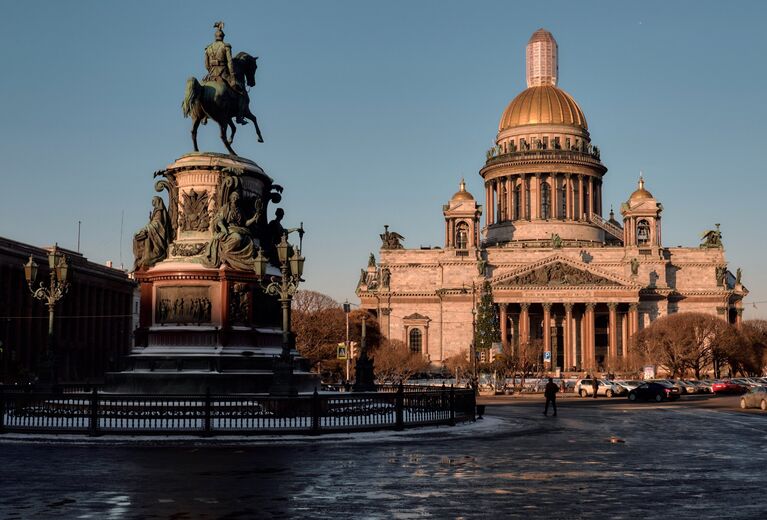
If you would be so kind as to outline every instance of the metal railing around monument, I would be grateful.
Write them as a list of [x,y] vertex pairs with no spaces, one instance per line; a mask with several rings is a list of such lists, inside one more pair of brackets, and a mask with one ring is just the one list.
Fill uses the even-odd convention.
[[430,425],[450,425],[475,419],[475,395],[472,390],[447,387],[395,387],[382,392],[318,393],[293,397],[275,397],[255,395],[134,395],[101,393],[95,388],[88,393],[49,393],[0,389],[0,433],[10,432],[56,434],[85,434],[93,436],[108,434],[149,435],[203,435],[314,434],[380,430],[395,430]]

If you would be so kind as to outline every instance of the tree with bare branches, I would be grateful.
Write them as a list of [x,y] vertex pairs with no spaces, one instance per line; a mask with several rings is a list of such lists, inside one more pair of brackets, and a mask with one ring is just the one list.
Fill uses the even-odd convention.
[[420,352],[412,352],[405,343],[399,340],[392,340],[384,339],[378,347],[374,349],[372,355],[374,359],[376,378],[382,381],[396,383],[405,382],[416,374],[426,372],[429,367],[429,363]]
[[[345,374],[345,361],[337,359],[337,344],[344,342],[346,337],[346,317],[342,307],[329,296],[313,291],[298,291],[294,298],[292,308],[292,327],[296,337],[296,347],[299,353],[310,362],[311,366],[318,368],[324,380],[331,381],[340,380]],[[356,310],[349,313],[350,340],[360,345],[362,316],[366,316],[366,343],[372,350],[380,344],[381,336],[377,321],[374,316],[363,310]]]
[[744,362],[742,337],[735,327],[720,318],[708,314],[693,312],[684,312],[663,317],[657,320],[638,334],[636,338],[634,348],[644,362],[658,365],[673,377],[683,377],[691,372],[698,379],[704,372],[713,371],[716,377],[722,365],[729,365],[731,373],[735,373],[741,370]]
[[291,308],[293,313],[298,313],[309,314],[329,309],[341,308],[341,305],[329,296],[315,291],[307,290],[298,290],[292,298]]
[[472,365],[469,359],[468,351],[464,351],[448,357],[444,359],[443,364],[444,367],[450,374],[455,376],[457,381],[472,374]]
[[767,369],[767,320],[762,320],[757,319],[744,321],[740,330],[740,338],[742,342],[742,347],[739,353],[740,371],[750,376],[760,376],[764,374]]
[[519,381],[518,391],[524,386],[524,381],[532,377],[542,377],[545,370],[543,362],[543,357],[544,347],[542,339],[532,339],[528,341],[520,344],[514,350],[510,347],[505,347],[503,351],[495,356],[490,368],[503,377],[513,377],[515,382]]
[[341,305],[329,296],[315,291],[300,290],[293,296],[291,308],[292,315],[291,319],[293,332],[296,336],[296,347],[301,356],[307,359],[313,367],[318,367],[324,379],[336,380],[344,372],[345,362],[337,360],[337,344],[345,340],[345,316]]

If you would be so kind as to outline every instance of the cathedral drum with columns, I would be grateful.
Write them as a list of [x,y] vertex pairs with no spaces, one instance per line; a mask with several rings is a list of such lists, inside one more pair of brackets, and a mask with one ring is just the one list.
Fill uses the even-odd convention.
[[705,312],[740,325],[745,287],[728,270],[719,229],[707,232],[701,245],[693,247],[663,247],[661,231],[662,206],[646,188],[640,175],[637,189],[620,205],[621,223],[611,210],[608,218],[603,218],[602,185],[607,169],[601,162],[599,149],[592,143],[585,115],[575,100],[558,86],[557,44],[550,32],[540,28],[527,43],[526,64],[527,88],[514,98],[502,114],[494,147],[487,152],[485,165],[478,171],[485,184],[485,224],[479,227],[483,208],[461,182],[459,190],[442,209],[445,220],[444,247],[408,249],[400,244],[401,236],[386,229],[378,261],[372,255],[356,287],[361,306],[377,316],[384,336],[404,341],[414,352],[420,352],[437,368],[448,357],[467,351],[473,340],[473,325],[482,287],[489,282],[500,325],[500,341],[507,352],[537,339],[550,354],[552,371],[615,370],[622,366],[633,335],[659,317],[680,312]]

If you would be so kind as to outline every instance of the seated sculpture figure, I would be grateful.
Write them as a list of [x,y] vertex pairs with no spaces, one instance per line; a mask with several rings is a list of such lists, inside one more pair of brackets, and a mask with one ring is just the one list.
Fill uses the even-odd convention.
[[149,222],[133,236],[133,251],[135,259],[134,270],[138,270],[144,267],[148,268],[163,260],[167,257],[168,244],[171,242],[173,233],[168,212],[161,197],[155,196],[152,200],[153,209],[150,215]]
[[231,193],[228,203],[219,210],[214,223],[214,236],[207,246],[205,254],[205,265],[217,267],[224,263],[235,269],[252,271],[255,248],[249,228],[257,218],[256,214],[249,220],[243,222],[244,218],[239,208],[240,195],[236,191]]

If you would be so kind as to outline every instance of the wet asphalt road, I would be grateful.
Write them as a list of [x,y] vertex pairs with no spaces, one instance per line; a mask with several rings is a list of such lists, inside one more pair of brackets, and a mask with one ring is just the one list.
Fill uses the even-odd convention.
[[[767,508],[767,414],[737,411],[737,397],[657,404],[632,404],[622,399],[562,399],[558,418],[543,417],[541,400],[493,399],[487,413],[494,427],[476,429],[476,435],[457,435],[440,431],[427,435],[413,434],[404,439],[359,443],[351,441],[249,446],[242,445],[178,447],[30,444],[0,442],[0,519],[77,518],[114,519],[271,518],[561,518],[662,519],[703,518],[764,518]],[[626,442],[609,442],[613,436]]]

